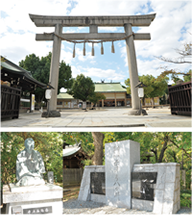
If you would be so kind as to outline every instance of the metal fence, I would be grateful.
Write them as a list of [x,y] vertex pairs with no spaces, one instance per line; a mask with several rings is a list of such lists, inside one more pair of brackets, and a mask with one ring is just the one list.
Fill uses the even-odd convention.
[[1,85],[1,118],[7,118],[9,117],[14,118],[18,118],[19,116],[20,99],[21,95],[21,89],[16,88],[7,86],[5,85]]
[[191,97],[192,99],[192,81],[184,83],[177,85],[168,87],[170,104],[171,110],[171,114],[184,115],[186,115],[191,116],[192,108],[192,102]]

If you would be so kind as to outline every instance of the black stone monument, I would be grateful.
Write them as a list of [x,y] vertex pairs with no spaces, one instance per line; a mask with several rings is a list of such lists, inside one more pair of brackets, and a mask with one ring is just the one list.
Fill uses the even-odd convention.
[[91,193],[94,194],[98,194],[105,195],[105,173],[103,172],[92,172],[90,173],[91,189]]
[[157,176],[157,172],[133,172],[131,173],[132,181],[132,198],[141,199],[145,200],[154,201],[154,195],[155,197],[154,188],[155,190]]

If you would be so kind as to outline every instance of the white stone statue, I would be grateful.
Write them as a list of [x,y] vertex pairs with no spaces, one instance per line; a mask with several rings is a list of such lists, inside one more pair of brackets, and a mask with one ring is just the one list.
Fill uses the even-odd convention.
[[45,182],[42,177],[42,173],[45,173],[45,168],[43,160],[41,155],[38,151],[34,150],[34,140],[31,138],[29,138],[25,140],[25,149],[22,151],[17,155],[16,168],[16,176],[18,183],[17,181],[16,186],[32,186],[43,185],[46,183]]

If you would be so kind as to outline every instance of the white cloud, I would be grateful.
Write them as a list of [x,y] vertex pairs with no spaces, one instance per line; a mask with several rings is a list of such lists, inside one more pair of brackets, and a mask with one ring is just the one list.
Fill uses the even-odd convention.
[[71,67],[72,71],[72,76],[75,78],[77,75],[82,74],[87,77],[92,77],[93,82],[94,81],[97,81],[99,79],[104,79],[108,81],[112,80],[117,81],[121,81],[121,80],[126,78],[125,74],[122,73],[124,72],[114,70],[112,69],[104,69],[92,67],[73,66]]
[[142,1],[138,1],[112,0],[91,0],[93,1],[87,0],[78,0],[77,3],[77,4],[73,10],[71,11],[70,15],[117,15],[130,15],[138,13],[139,9],[141,12],[142,13],[147,13],[147,7],[146,2],[147,4],[148,0]]
[[5,0],[1,5],[2,16],[6,13],[6,16],[1,18],[0,22],[1,28],[1,53],[3,56],[7,56],[8,59],[12,60],[16,63],[22,59],[24,59],[26,55],[34,53],[38,56],[43,56],[47,55],[49,51],[53,51],[49,44],[53,42],[43,42],[45,41],[37,42],[35,39],[35,33],[53,32],[54,28],[40,28],[36,27],[32,21],[30,20],[29,13],[33,14],[46,15],[65,15],[67,11],[67,8],[69,5],[67,1],[59,0],[40,0],[42,1],[35,0],[31,1],[21,0],[17,1],[11,0]]

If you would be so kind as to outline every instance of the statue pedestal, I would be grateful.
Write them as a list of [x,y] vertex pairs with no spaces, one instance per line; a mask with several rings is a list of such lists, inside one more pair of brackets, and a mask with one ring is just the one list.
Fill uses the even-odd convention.
[[11,190],[11,192],[8,186],[9,185],[4,185],[3,188],[3,203],[6,204],[6,214],[62,214],[63,210],[62,197],[63,199],[63,189],[60,187],[55,185],[49,184],[37,186],[21,187],[16,187],[15,185],[11,184],[10,183]]

